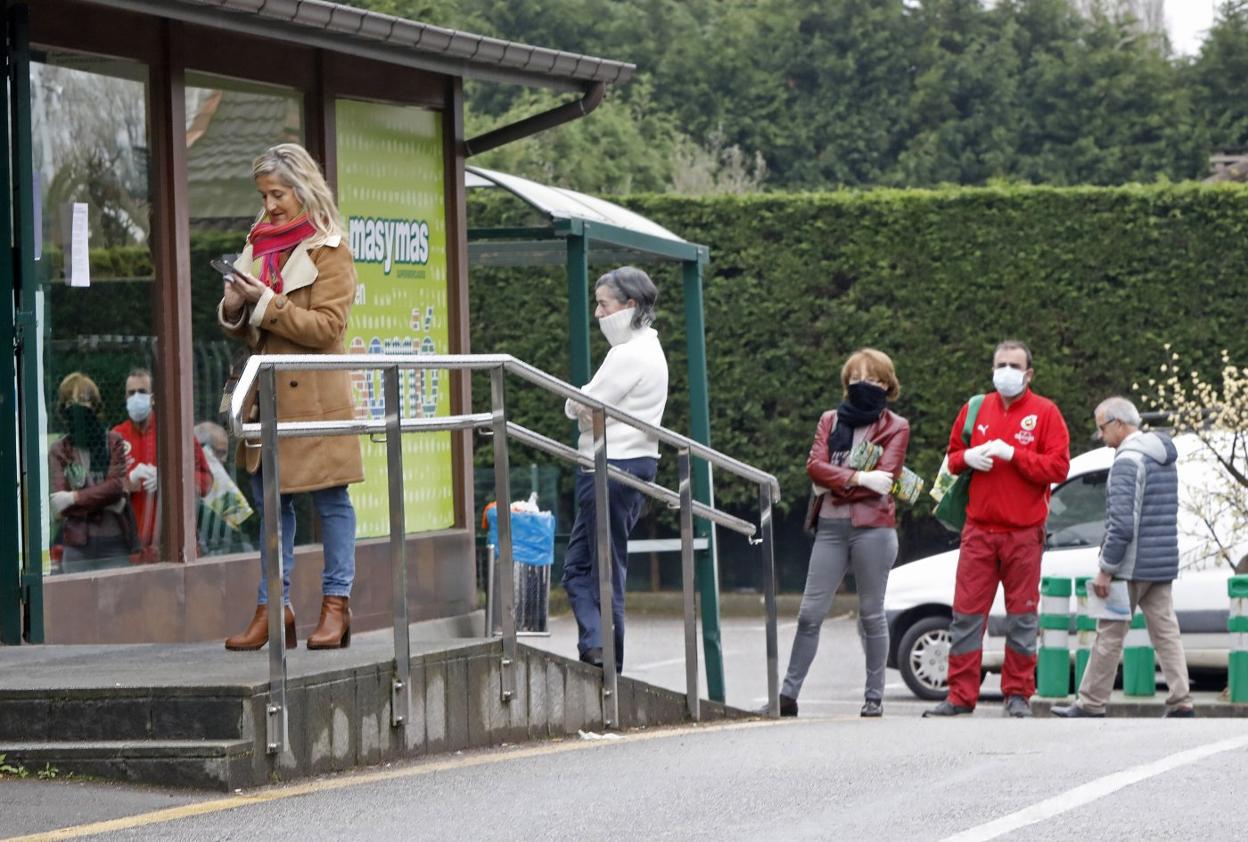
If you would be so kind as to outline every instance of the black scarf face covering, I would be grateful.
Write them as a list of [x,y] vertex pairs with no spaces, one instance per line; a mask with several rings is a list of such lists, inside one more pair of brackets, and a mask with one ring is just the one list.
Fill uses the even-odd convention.
[[91,459],[90,473],[94,475],[107,475],[109,466],[108,431],[100,421],[94,410],[86,406],[75,404],[64,408],[64,415],[68,428],[68,436],[74,447],[89,452]]
[[854,429],[871,424],[877,420],[886,407],[887,391],[882,387],[865,382],[857,382],[849,385],[846,399],[838,406],[836,423],[828,438],[829,459],[835,454],[849,451],[853,445]]

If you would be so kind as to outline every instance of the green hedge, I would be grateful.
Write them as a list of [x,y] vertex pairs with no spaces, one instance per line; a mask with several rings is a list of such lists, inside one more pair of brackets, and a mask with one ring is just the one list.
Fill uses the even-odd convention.
[[[682,236],[711,246],[711,264],[704,284],[713,445],[780,476],[785,506],[802,508],[807,490],[804,462],[818,414],[840,401],[839,366],[851,350],[869,344],[893,355],[904,390],[895,408],[913,424],[910,464],[929,479],[937,469],[954,416],[967,395],[990,388],[989,363],[995,342],[1010,335],[1029,341],[1035,355],[1035,390],[1057,401],[1066,418],[1076,454],[1093,447],[1091,410],[1104,395],[1129,391],[1160,365],[1163,342],[1172,342],[1192,364],[1211,367],[1224,346],[1241,362],[1248,355],[1244,315],[1248,274],[1248,190],[1185,184],[1107,189],[1011,187],[684,198],[668,195],[631,197],[625,203]],[[561,271],[476,270],[470,287],[474,351],[507,351],[556,373],[567,374],[566,287]],[[674,376],[667,425],[688,429],[679,275],[667,268],[655,274],[662,291],[660,331]],[[931,537],[929,507],[925,501],[905,516],[903,549]],[[509,218],[499,204],[486,202],[471,209],[474,225]],[[720,504],[749,506],[751,489],[729,485],[716,491]],[[523,394],[513,396],[541,428],[544,405]],[[568,436],[558,418],[544,421],[548,434]],[[596,335],[595,362],[606,347]]]

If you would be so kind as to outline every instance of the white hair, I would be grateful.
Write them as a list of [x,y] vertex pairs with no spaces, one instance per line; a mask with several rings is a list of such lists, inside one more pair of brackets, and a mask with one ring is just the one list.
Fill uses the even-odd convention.
[[1112,396],[1102,401],[1096,408],[1096,413],[1103,413],[1105,422],[1116,420],[1133,427],[1139,428],[1142,423],[1141,417],[1135,405],[1125,397],[1119,396]]

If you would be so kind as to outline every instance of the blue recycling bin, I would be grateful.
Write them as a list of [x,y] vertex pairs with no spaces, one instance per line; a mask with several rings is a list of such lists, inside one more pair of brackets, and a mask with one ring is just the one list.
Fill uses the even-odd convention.
[[[511,524],[513,559],[513,598],[517,634],[548,635],[550,576],[554,558],[555,517],[551,512],[533,512],[511,511]],[[497,515],[495,507],[486,511],[488,544],[493,547],[497,558],[498,550]],[[499,625],[500,600],[491,599],[494,608],[491,623],[491,631]]]

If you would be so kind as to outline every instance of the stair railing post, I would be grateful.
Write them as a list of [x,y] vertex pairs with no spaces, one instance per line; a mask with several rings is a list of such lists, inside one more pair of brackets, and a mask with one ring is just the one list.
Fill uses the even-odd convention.
[[602,704],[604,727],[618,728],[617,657],[614,644],[613,599],[613,580],[614,566],[611,549],[606,428],[606,412],[601,406],[592,410],[592,424],[594,455],[594,491],[596,522],[597,565],[599,580],[600,618],[603,669]]
[[501,365],[491,369],[492,430],[495,471],[495,491],[498,541],[497,565],[499,592],[495,598],[499,600],[503,650],[501,665],[501,697],[503,702],[510,702],[516,691],[514,664],[516,653],[516,628],[514,594],[514,562],[510,510],[509,458],[505,394],[505,368]]
[[759,483],[759,499],[760,513],[759,528],[766,620],[766,644],[768,699],[768,715],[773,718],[779,717],[779,693],[776,578],[774,560],[773,517],[772,489],[770,483]]
[[284,627],[284,569],[277,426],[276,370],[271,364],[260,368],[258,396],[261,431],[261,448],[265,551],[266,555],[265,572],[268,597],[267,609],[269,657],[269,700],[266,710],[266,749],[268,754],[279,754],[288,747],[288,714],[286,696],[286,657]]
[[679,492],[683,607],[684,615],[686,684],[687,707],[690,718],[694,721],[700,720],[700,708],[698,686],[698,663],[697,634],[694,593],[695,586],[694,529],[692,506],[692,478],[690,453],[688,448],[680,448],[677,459]]
[[411,664],[409,626],[407,606],[407,581],[404,490],[400,390],[400,371],[397,365],[384,369],[383,395],[386,430],[387,470],[390,527],[390,557],[393,598],[393,638],[395,666],[391,689],[391,727],[406,727],[409,723],[411,688],[410,668]]

